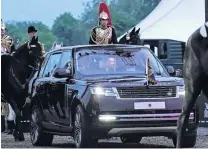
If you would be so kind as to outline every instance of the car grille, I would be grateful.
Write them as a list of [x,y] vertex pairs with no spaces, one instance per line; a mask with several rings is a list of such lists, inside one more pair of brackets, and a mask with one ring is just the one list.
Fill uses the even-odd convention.
[[118,95],[119,93],[120,98],[159,98],[172,97],[176,97],[176,86],[149,86],[149,88],[147,88],[144,86],[140,87],[117,87]]

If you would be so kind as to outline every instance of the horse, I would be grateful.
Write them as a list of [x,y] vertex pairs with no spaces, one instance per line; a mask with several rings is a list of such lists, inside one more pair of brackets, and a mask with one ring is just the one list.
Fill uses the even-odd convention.
[[185,87],[185,97],[183,102],[182,111],[179,117],[177,124],[177,141],[176,148],[187,147],[186,145],[185,147],[185,140],[188,141],[184,135],[186,131],[188,123],[189,115],[192,109],[195,104],[197,99],[201,92],[203,92],[206,98],[208,99],[208,64],[208,23],[207,21],[204,25],[199,28],[194,32],[192,34],[188,39],[184,54],[183,71]]
[[119,44],[127,44],[138,45],[142,45],[143,43],[141,39],[140,38],[139,31],[140,33],[140,27],[137,31],[136,28],[135,26],[130,33],[126,32],[128,33],[119,40]]
[[28,83],[33,74],[33,71],[37,68],[39,64],[42,60],[41,55],[42,57],[42,52],[43,48],[38,40],[38,37],[33,37],[31,41],[28,41],[21,46],[10,55],[11,54],[5,54],[1,55],[1,60],[2,66],[1,70],[2,78],[2,89],[1,91],[4,97],[3,102],[5,101],[9,103],[13,109],[15,113],[16,116],[15,121],[16,125],[13,134],[15,141],[24,141],[24,135],[22,130],[21,121],[21,111],[23,108],[24,103],[25,105],[25,99],[28,93],[27,94],[28,87]]
[[53,44],[52,43],[52,48],[50,49],[54,49],[63,47],[63,42],[60,43],[62,44],[57,44],[57,42],[55,40]]

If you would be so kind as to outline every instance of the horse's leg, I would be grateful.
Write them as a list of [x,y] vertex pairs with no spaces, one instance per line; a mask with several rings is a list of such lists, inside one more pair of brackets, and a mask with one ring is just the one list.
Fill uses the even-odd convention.
[[15,130],[13,134],[15,139],[15,141],[23,141],[25,140],[24,137],[22,130],[21,117],[22,117],[21,114],[20,110],[15,100],[14,101],[14,97],[12,97],[10,101],[10,104],[14,111],[16,116],[15,122],[16,126],[15,124]]
[[184,70],[184,74],[185,90],[185,97],[183,102],[182,111],[180,116],[178,120],[177,131],[177,143],[176,148],[180,148],[183,147],[183,142],[188,140],[184,140],[184,133],[186,132],[186,128],[188,124],[188,121],[190,113],[198,97],[201,92],[202,88],[202,74],[203,74],[201,69],[200,64],[198,60],[194,54],[191,48],[187,48],[185,52],[184,63],[184,67],[183,65]]

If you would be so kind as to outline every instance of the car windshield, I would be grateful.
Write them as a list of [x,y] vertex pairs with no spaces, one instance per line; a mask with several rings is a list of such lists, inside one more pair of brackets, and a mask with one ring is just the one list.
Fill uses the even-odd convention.
[[149,50],[148,48],[144,47],[140,48],[130,48],[98,49],[83,49],[76,52],[76,77],[79,79],[89,78],[93,77],[96,78],[101,77],[105,78],[111,76],[109,77],[122,76],[130,76],[145,77],[146,68],[146,64],[147,58],[149,58],[152,68],[153,71],[156,76],[158,75],[167,76],[167,74],[164,69],[158,61]]

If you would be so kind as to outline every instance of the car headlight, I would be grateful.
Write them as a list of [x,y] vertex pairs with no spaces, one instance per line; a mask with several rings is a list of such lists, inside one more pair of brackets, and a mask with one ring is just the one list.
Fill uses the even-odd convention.
[[178,94],[184,96],[185,96],[185,86],[179,86]]
[[107,122],[111,121],[116,120],[116,117],[115,116],[107,115],[100,115],[99,118],[100,121],[107,121]]
[[91,93],[95,95],[99,95],[110,96],[116,96],[117,95],[112,88],[108,88],[98,87],[91,87]]

